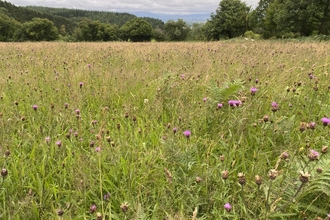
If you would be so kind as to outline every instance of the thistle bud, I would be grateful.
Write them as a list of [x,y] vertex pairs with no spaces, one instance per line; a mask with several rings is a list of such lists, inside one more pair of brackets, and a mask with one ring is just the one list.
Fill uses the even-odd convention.
[[300,171],[300,175],[299,180],[303,183],[307,183],[309,180],[310,174],[307,172],[304,173],[303,171]]
[[221,172],[222,177],[224,180],[228,179],[229,173],[229,171],[225,170],[226,171],[222,171],[222,174]]
[[278,171],[274,169],[271,169],[268,174],[268,176],[271,180],[275,180],[278,175]]
[[128,210],[129,204],[126,202],[122,203],[120,206],[120,210],[121,208],[122,212],[126,213]]
[[255,175],[255,181],[258,186],[260,186],[262,184],[262,180],[260,176],[259,175]]
[[245,185],[246,184],[246,180],[245,175],[244,173],[238,173],[238,181],[240,185]]

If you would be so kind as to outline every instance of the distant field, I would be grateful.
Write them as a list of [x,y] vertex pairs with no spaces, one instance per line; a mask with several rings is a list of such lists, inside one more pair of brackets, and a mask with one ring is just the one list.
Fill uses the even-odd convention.
[[330,220],[330,158],[328,154],[330,117],[330,43],[301,43],[274,41],[254,41],[243,40],[202,43],[0,43],[0,162],[1,166],[0,193],[0,219],[145,219],[315,219],[319,217]]

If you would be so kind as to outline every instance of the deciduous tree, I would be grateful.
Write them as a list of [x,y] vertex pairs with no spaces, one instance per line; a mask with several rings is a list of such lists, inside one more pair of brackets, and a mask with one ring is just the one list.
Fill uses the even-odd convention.
[[150,41],[153,35],[153,29],[150,23],[145,20],[141,18],[134,18],[126,23],[120,28],[121,36],[123,40],[129,40],[135,42],[137,42]]
[[240,36],[244,34],[244,32],[248,30],[248,17],[250,9],[246,4],[240,0],[222,0],[219,4],[219,6],[216,11],[216,13],[211,15],[211,19],[207,21],[205,29],[205,34],[208,40],[218,40],[221,38],[231,38]]

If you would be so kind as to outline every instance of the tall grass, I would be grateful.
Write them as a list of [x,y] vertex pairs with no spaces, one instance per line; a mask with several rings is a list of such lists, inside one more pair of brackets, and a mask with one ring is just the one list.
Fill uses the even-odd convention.
[[[0,151],[1,155],[0,204],[0,218],[5,219],[159,219],[297,219],[329,218],[330,208],[330,160],[327,152],[329,129],[325,120],[330,116],[329,87],[329,45],[325,43],[265,42],[239,41],[235,42],[191,43],[0,43]],[[237,100],[236,104],[230,104],[229,100]],[[190,131],[190,135],[184,135],[183,131]]]

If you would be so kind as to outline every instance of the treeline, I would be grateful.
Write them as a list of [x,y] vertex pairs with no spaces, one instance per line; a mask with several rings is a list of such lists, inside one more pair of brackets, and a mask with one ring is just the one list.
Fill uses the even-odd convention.
[[153,39],[157,41],[208,41],[233,38],[243,36],[253,38],[295,38],[309,36],[322,36],[324,40],[330,38],[330,0],[260,0],[258,6],[253,9],[241,0],[221,0],[219,6],[206,23],[195,23],[191,25],[180,19],[176,21],[171,20],[166,22],[153,18],[140,18],[128,13],[109,12],[33,6],[21,7],[0,0],[0,41],[51,41],[56,40],[71,41],[149,41]]

